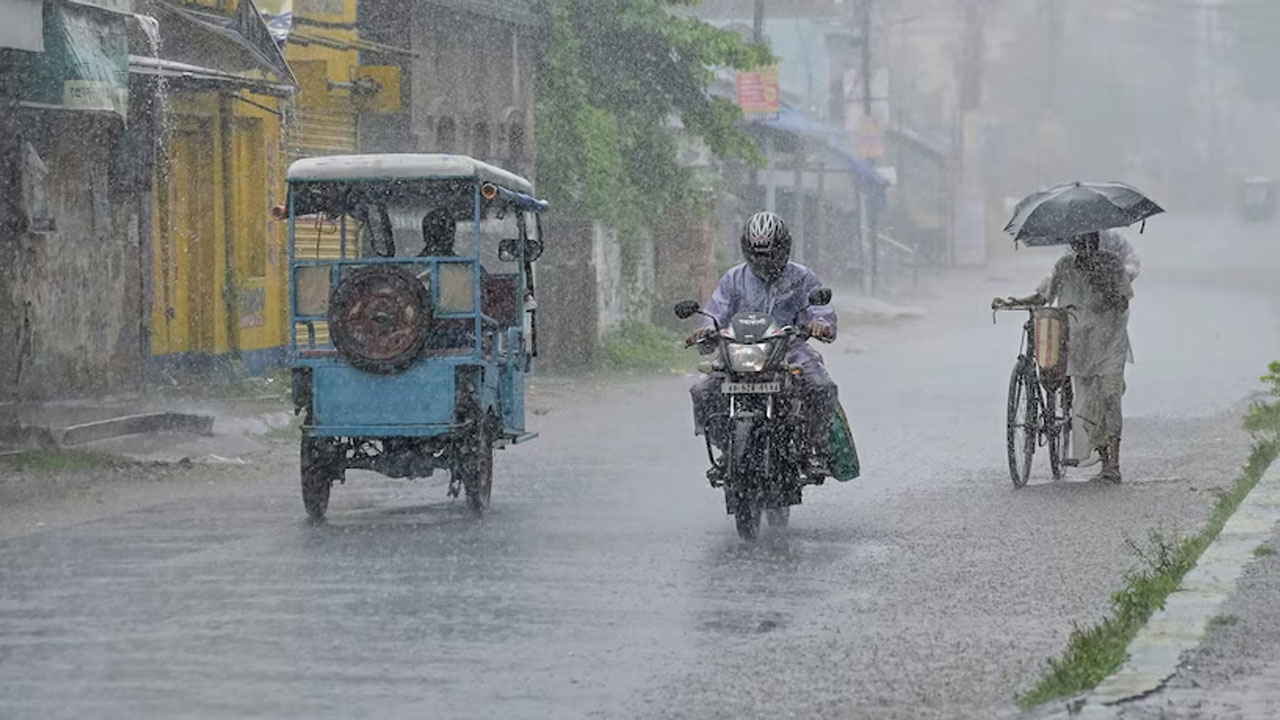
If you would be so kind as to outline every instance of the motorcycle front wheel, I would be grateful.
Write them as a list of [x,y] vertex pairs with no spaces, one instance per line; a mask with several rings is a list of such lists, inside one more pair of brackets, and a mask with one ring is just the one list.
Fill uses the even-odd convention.
[[771,508],[766,510],[766,517],[769,527],[777,529],[783,529],[787,527],[789,523],[790,507],[784,507],[780,508]]
[[761,509],[759,505],[749,502],[741,502],[738,506],[735,515],[735,522],[738,534],[742,540],[753,541],[758,537],[761,521]]

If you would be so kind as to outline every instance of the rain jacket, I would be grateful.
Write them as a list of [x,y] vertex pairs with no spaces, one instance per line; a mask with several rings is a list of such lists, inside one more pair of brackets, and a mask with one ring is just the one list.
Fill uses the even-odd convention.
[[[1037,290],[1051,304],[1075,307],[1069,318],[1068,373],[1074,377],[1112,375],[1122,375],[1130,349],[1127,327],[1129,315],[1127,301],[1134,296],[1127,270],[1113,278],[1106,288],[1099,287],[1077,263],[1077,253],[1069,252],[1058,260],[1051,275],[1043,280]],[[1124,261],[1111,253],[1103,253],[1118,265]]]
[[1141,271],[1141,259],[1125,236],[1117,230],[1104,230],[1099,233],[1099,249],[1113,253],[1120,257],[1124,265],[1126,273],[1130,282],[1136,280]]
[[[807,308],[809,294],[822,285],[811,269],[790,261],[777,281],[767,283],[752,272],[746,263],[735,266],[725,273],[704,310],[715,318],[721,327],[727,327],[733,316],[743,312],[758,312],[770,314],[779,325],[806,324],[817,321],[827,323],[835,333],[837,326],[836,314],[831,305]],[[812,361],[822,362],[821,354],[808,343],[797,343],[788,354],[787,362],[802,365]],[[704,321],[704,327],[712,327],[710,319]]]
[[1122,398],[1125,391],[1124,368],[1127,360],[1131,361],[1127,324],[1129,315],[1128,302],[1133,296],[1129,271],[1120,255],[1103,251],[1101,261],[1112,265],[1112,271],[1099,277],[1079,267],[1076,252],[1071,252],[1059,259],[1052,274],[1041,283],[1037,291],[1051,303],[1075,308],[1069,313],[1068,373],[1072,378],[1076,393],[1072,447],[1076,460],[1083,460],[1092,448],[1102,448],[1119,439],[1123,426]]

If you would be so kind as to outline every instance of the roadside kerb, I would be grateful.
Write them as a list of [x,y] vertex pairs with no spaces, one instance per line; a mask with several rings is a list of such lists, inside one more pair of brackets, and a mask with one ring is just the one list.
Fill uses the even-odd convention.
[[1167,598],[1164,609],[1155,612],[1129,646],[1127,659],[1120,669],[1104,680],[1090,693],[1067,703],[1067,708],[1053,713],[1050,717],[1115,718],[1124,702],[1146,696],[1160,689],[1176,672],[1182,655],[1198,647],[1208,631],[1210,620],[1219,614],[1223,605],[1235,592],[1238,580],[1254,557],[1255,548],[1269,541],[1280,522],[1280,459],[1271,464],[1191,570],[1183,578],[1178,589]]
[[92,442],[130,435],[163,432],[181,432],[205,435],[212,435],[214,418],[210,415],[170,412],[155,412],[134,414],[81,423],[60,428],[34,425],[0,425],[0,441],[20,448],[49,450],[81,445]]

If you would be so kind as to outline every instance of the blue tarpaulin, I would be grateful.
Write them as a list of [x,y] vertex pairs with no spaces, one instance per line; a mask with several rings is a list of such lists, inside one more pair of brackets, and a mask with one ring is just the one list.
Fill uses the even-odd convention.
[[814,120],[787,103],[783,102],[777,117],[756,121],[761,125],[777,131],[798,135],[805,135],[821,142],[830,154],[854,174],[859,184],[877,194],[883,194],[889,183],[872,165],[856,157],[839,146],[838,140],[846,134],[844,130]]

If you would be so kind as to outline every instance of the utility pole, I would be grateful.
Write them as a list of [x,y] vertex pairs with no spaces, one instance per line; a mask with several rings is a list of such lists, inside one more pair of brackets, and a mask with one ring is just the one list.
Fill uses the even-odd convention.
[[[776,180],[774,176],[774,155],[773,140],[766,129],[764,139],[764,151],[766,163],[765,194],[765,209],[770,212],[776,211]],[[755,0],[753,24],[753,41],[759,45],[765,41],[764,30],[765,0]],[[760,183],[760,172],[757,168],[752,171],[753,185],[758,187]]]
[[[872,121],[872,89],[873,35],[872,21],[874,0],[857,0],[854,7],[855,23],[859,31],[859,76],[862,92],[861,100],[863,116],[860,131],[870,129]],[[879,266],[879,236],[877,219],[868,195],[872,188],[864,186],[859,188],[859,224],[862,249],[867,261],[864,271],[864,288],[868,294],[873,296],[878,292]]]
[[857,7],[857,19],[861,40],[860,72],[863,95],[862,101],[864,114],[869,118],[872,112],[872,98],[871,85],[872,71],[871,67],[872,59],[872,6],[873,0],[859,0]]
[[959,129],[960,167],[953,260],[960,265],[980,265],[986,262],[986,203],[983,181],[981,138],[982,123],[980,114],[985,52],[984,26],[987,0],[965,0],[963,8],[963,43],[960,61],[959,98],[960,125]]
[[1046,17],[1046,53],[1047,57],[1046,88],[1046,97],[1045,108],[1049,114],[1056,115],[1058,108],[1058,102],[1061,72],[1061,43],[1063,31],[1063,10],[1061,0],[1044,0]]
[[1217,189],[1225,185],[1218,180],[1223,177],[1222,170],[1225,166],[1221,127],[1219,81],[1218,83],[1219,60],[1217,50],[1219,40],[1219,4],[1214,0],[1203,5],[1204,19],[1204,46],[1208,136],[1207,145],[1209,176],[1212,180],[1209,184],[1211,202],[1217,203],[1222,199],[1217,196]]
[[1050,167],[1056,172],[1062,172],[1058,141],[1060,130],[1059,102],[1061,82],[1062,59],[1061,55],[1063,28],[1063,11],[1062,0],[1042,0],[1045,26],[1045,93],[1037,122],[1038,136],[1036,144],[1040,149],[1036,154],[1036,180],[1042,184],[1048,184]]

